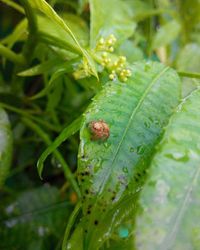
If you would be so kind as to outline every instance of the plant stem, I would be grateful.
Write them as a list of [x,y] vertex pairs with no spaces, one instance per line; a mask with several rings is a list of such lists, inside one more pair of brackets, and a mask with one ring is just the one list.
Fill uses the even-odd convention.
[[27,19],[28,19],[29,27],[30,34],[35,34],[37,31],[37,21],[34,13],[31,6],[30,7],[29,1],[25,0],[20,0],[21,3],[24,8]]
[[[72,173],[69,167],[61,154],[58,150],[55,150],[53,153],[58,160],[62,166],[64,170],[64,173],[66,177],[69,181],[76,193],[77,193],[78,197],[80,197],[80,191],[76,181],[73,174]],[[30,128],[41,137],[46,144],[48,146],[52,144],[52,142],[47,133],[46,133],[36,124],[29,119],[25,118],[22,118],[22,122],[27,126]]]
[[179,76],[191,78],[196,78],[200,79],[200,73],[193,72],[195,73],[191,72],[184,72],[178,71],[177,74],[178,72]]
[[0,1],[13,8],[23,14],[24,14],[24,11],[22,7],[16,3],[10,0],[0,0]]
[[31,115],[27,112],[31,112],[28,110],[23,110],[12,106],[7,104],[3,103],[0,102],[0,106],[2,106],[4,108],[21,115],[37,122],[38,123],[39,123],[44,126],[48,129],[56,132],[60,132],[60,128],[56,127],[53,125],[44,120],[34,116]]
[[67,243],[70,232],[71,229],[74,224],[74,222],[78,214],[81,207],[81,202],[79,201],[71,214],[71,215],[68,222],[64,235],[64,237],[62,245],[62,250],[66,250],[67,249],[66,246],[67,248]]
[[24,0],[20,0],[20,2],[24,8],[26,16],[28,20],[29,28],[29,36],[26,44],[25,44],[23,53],[27,61],[27,62],[31,62],[32,56],[36,46],[37,42],[37,32],[38,30],[37,25],[37,21],[36,16],[29,2],[30,1]]
[[19,54],[17,54],[8,48],[1,44],[0,45],[0,55],[1,55],[13,62],[17,64],[21,64],[21,65],[25,64],[25,60],[23,56]]

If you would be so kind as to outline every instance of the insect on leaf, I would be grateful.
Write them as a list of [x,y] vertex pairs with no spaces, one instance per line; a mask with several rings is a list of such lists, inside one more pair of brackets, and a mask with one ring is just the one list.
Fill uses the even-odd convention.
[[[86,244],[89,249],[96,249],[100,241],[96,240],[92,241],[90,240],[95,234],[95,230],[107,212],[111,207],[127,194],[136,192],[140,182],[144,179],[145,171],[155,145],[158,141],[163,130],[163,126],[165,126],[179,101],[180,93],[180,81],[175,71],[161,64],[154,62],[143,62],[134,64],[131,67],[132,75],[126,83],[117,81],[113,82],[108,82],[103,89],[95,98],[85,113],[85,116],[80,133],[81,142],[79,152],[78,177],[82,192],[83,198],[83,211],[85,218],[84,226],[88,232],[86,235]],[[88,125],[93,121],[98,121],[102,119],[109,127],[110,131],[110,135],[107,140],[92,140],[92,136]]]

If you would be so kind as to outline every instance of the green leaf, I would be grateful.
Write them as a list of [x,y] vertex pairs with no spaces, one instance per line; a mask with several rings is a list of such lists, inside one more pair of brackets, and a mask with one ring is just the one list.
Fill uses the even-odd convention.
[[133,20],[137,22],[144,20],[146,18],[156,15],[162,14],[164,11],[166,14],[166,9],[155,8],[154,9],[150,3],[150,1],[134,0],[135,1],[130,0],[126,0],[130,7],[129,8],[130,15],[131,15]]
[[16,42],[24,40],[27,36],[27,20],[25,19],[21,19],[23,20],[19,22],[14,29],[13,32],[6,37],[2,40],[1,39],[2,44],[8,44],[6,45],[10,48],[14,47],[13,46]]
[[[58,242],[65,229],[65,224],[67,221],[70,213],[71,207],[70,203],[62,199],[59,191],[56,187],[45,185],[44,186],[23,192],[14,199],[12,197],[12,202],[5,202],[4,207],[0,207],[1,220],[0,233],[1,237],[0,246],[1,249],[24,249],[24,245],[27,250],[31,249],[38,250],[51,249],[49,248],[55,249]],[[31,248],[32,244],[34,244],[36,248]]]
[[29,0],[30,4],[39,11],[43,13],[44,14],[62,29],[71,37],[74,42],[74,50],[77,46],[77,52],[78,52],[83,55],[87,62],[89,66],[91,71],[90,73],[94,75],[94,76],[98,78],[98,75],[96,70],[96,66],[91,56],[88,51],[83,48],[82,48],[72,31],[62,18],[58,15],[50,5],[44,0],[37,0],[31,1]]
[[[50,35],[56,39],[60,40],[64,43],[68,44],[69,49],[73,52],[81,54],[80,53],[80,52],[72,37],[65,30],[60,27],[60,25],[52,21],[52,20],[45,16],[38,15],[37,17],[38,23],[39,32],[41,32],[44,34]],[[69,26],[69,28],[73,30],[74,34],[75,35],[82,46],[86,46],[88,45],[89,37],[89,32],[85,22],[82,19],[72,15],[63,14],[62,12],[63,21]]]
[[200,45],[195,43],[190,43],[183,47],[181,51],[180,52],[179,56],[177,60],[176,66],[178,70],[183,71],[185,71],[198,72],[200,67]]
[[130,63],[134,63],[135,61],[139,61],[144,59],[144,55],[142,51],[139,47],[135,46],[133,42],[129,40],[126,40],[125,42],[121,44],[122,45],[118,48],[117,52],[119,55],[123,55],[126,56],[128,62]]
[[91,22],[90,45],[93,49],[95,46],[97,41],[101,36],[105,37],[111,34],[115,35],[118,40],[120,43],[132,35],[136,26],[136,25],[131,19],[131,17],[129,13],[129,8],[130,6],[128,4],[121,0],[108,0],[110,1],[104,0],[99,1],[97,0],[90,0]]
[[139,203],[140,207],[136,216],[135,237],[136,249],[139,250],[171,249],[176,250],[200,249],[200,226],[198,222],[200,219],[200,212],[199,208],[200,202],[200,116],[199,108],[200,104],[200,91],[199,89],[191,94],[188,98],[183,101],[170,121],[163,138],[157,148],[157,152],[152,162],[150,167],[148,180],[144,186],[140,196]]
[[68,68],[66,67],[61,68],[63,67],[61,67],[52,74],[50,79],[46,86],[41,91],[35,95],[31,97],[32,100],[43,97],[43,96],[47,94],[56,83],[56,80],[63,75],[69,71],[69,66]]
[[17,54],[2,44],[0,42],[0,56],[2,56],[11,61],[15,63],[15,64],[19,64],[23,65],[25,64],[25,60],[23,56],[21,54]]
[[89,44],[89,29],[87,23],[79,16],[78,16],[64,12],[60,14],[63,19],[68,25],[73,32],[79,42],[82,46],[87,47]]
[[37,166],[40,177],[41,177],[42,174],[44,161],[45,161],[47,157],[59,147],[59,145],[72,135],[76,133],[80,128],[80,124],[82,119],[82,117],[79,117],[63,130],[60,134],[50,146],[43,152],[38,161]]
[[[86,244],[89,244],[88,249],[97,249],[97,245],[101,243],[98,240],[90,241],[93,236],[100,237],[100,235],[95,234],[95,229],[100,218],[103,219],[107,212],[111,207],[128,193],[134,193],[142,181],[150,158],[154,147],[159,139],[163,129],[174,109],[178,103],[180,95],[180,81],[175,71],[161,64],[154,62],[144,62],[131,65],[132,75],[125,84],[118,81],[112,82],[108,82],[103,89],[94,99],[92,103],[85,113],[80,135],[81,139],[79,153],[78,171],[77,173],[83,197],[83,212],[85,217],[84,226],[88,232],[86,235]],[[90,122],[103,119],[110,128],[110,135],[106,142],[92,140],[88,125]]]
[[181,26],[180,25],[178,21],[174,20],[172,20],[159,28],[159,29],[155,35],[153,39],[152,45],[153,49],[168,45],[169,44],[177,38],[180,31]]
[[59,59],[55,59],[54,57],[54,59],[46,61],[46,62],[39,64],[23,71],[18,73],[18,76],[26,77],[29,76],[33,76],[42,74],[46,73],[46,72],[51,70],[55,68],[53,67],[59,66],[60,63],[61,65],[61,60]]
[[10,121],[9,123],[8,117],[4,110],[0,107],[0,188],[2,187],[8,175],[12,157],[12,134],[10,126]]

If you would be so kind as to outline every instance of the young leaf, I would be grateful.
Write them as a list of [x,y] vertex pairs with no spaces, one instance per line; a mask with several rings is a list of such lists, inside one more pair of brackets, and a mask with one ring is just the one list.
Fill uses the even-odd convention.
[[4,182],[8,175],[11,162],[12,154],[12,135],[10,127],[10,124],[7,115],[4,110],[0,107],[0,188],[3,186]]
[[151,164],[149,171],[149,178],[142,190],[139,201],[140,207],[136,216],[135,235],[136,250],[151,250],[160,249],[164,250],[179,249],[183,250],[194,249],[200,249],[200,226],[198,222],[200,219],[200,149],[200,113],[199,109],[200,103],[200,91],[199,89],[191,94],[179,107],[167,126],[165,134],[161,142],[157,148],[157,152]]
[[136,25],[131,19],[131,17],[129,11],[129,5],[121,0],[108,0],[110,1],[104,0],[99,1],[97,0],[90,0],[91,19],[91,23],[90,44],[92,48],[94,48],[97,41],[100,37],[101,36],[107,36],[111,34],[115,35],[119,42],[123,41],[132,35],[136,26]]
[[30,4],[35,8],[44,14],[55,23],[68,34],[70,35],[74,42],[74,46],[78,46],[77,47],[79,51],[85,58],[86,59],[91,71],[91,74],[98,78],[98,73],[97,75],[96,67],[95,63],[92,58],[88,51],[81,47],[81,46],[73,33],[69,27],[65,22],[54,10],[45,0],[37,0],[31,1],[29,0]]
[[40,177],[41,177],[42,174],[44,161],[45,161],[47,157],[59,147],[59,145],[72,135],[76,133],[80,128],[80,124],[81,124],[82,117],[79,117],[63,130],[53,143],[43,152],[38,161],[37,166]]
[[25,65],[23,64],[25,64],[25,60],[23,56],[21,54],[17,54],[2,44],[0,42],[0,56],[2,56],[11,61],[17,64]]
[[12,48],[14,44],[18,41],[25,40],[23,39],[27,37],[27,20],[25,19],[21,19],[23,20],[19,22],[14,29],[13,32],[6,37],[2,40],[1,39],[2,44],[8,44],[6,45],[10,48]]
[[63,75],[69,71],[69,67],[67,68],[68,67],[63,68],[65,67],[61,68],[60,68],[57,70],[52,74],[50,79],[46,86],[41,91],[35,95],[31,97],[32,100],[43,97],[45,95],[49,92],[52,87],[56,84],[56,80]]
[[79,42],[82,46],[87,47],[89,44],[89,29],[88,25],[85,21],[84,19],[79,16],[71,14],[66,14],[68,13],[64,12],[60,14],[62,15],[61,16],[66,23],[67,23],[71,30],[73,30],[74,35],[75,35]]
[[[50,35],[54,38],[68,45],[67,48],[69,48],[71,52],[77,53],[80,54],[80,50],[77,45],[74,41],[70,34],[60,27],[60,25],[52,21],[52,20],[45,16],[38,15],[37,17],[39,33],[40,32],[44,34]],[[88,44],[87,37],[84,24],[86,24],[81,20],[83,19],[78,19],[72,18],[74,16],[69,16],[71,17],[70,21],[67,20],[68,15],[63,15],[64,18],[65,16],[65,22],[71,30],[72,27],[74,31],[73,31],[79,41],[81,41],[81,44],[84,45]],[[78,25],[82,22],[82,26]]]
[[[86,244],[89,249],[95,249],[99,242],[98,240],[90,241],[92,235],[95,235],[95,229],[100,221],[113,204],[119,201],[125,194],[135,192],[140,181],[142,181],[144,174],[154,147],[158,140],[163,130],[163,126],[167,123],[170,116],[178,103],[180,95],[180,81],[175,71],[161,64],[154,62],[135,63],[131,67],[132,75],[126,83],[117,81],[113,82],[108,82],[101,92],[95,97],[92,103],[86,112],[82,127],[80,133],[81,142],[79,151],[78,176],[83,196],[83,212],[85,216],[84,226],[88,232],[86,235]],[[88,125],[93,121],[98,121],[103,119],[108,125],[110,129],[110,136],[106,141],[94,140]],[[95,236],[100,238],[100,235]]]
[[54,59],[46,61],[46,62],[39,64],[23,71],[18,73],[18,76],[26,77],[29,76],[33,76],[43,74],[53,69],[60,64],[61,64],[61,60],[59,59],[55,59],[54,57]]

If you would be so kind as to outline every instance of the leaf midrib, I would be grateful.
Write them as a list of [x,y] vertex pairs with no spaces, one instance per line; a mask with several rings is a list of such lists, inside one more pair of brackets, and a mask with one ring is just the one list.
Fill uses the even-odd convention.
[[156,81],[169,69],[169,67],[165,67],[153,80],[152,78],[152,82],[151,82],[146,90],[139,101],[136,107],[134,107],[128,122],[126,127],[122,135],[122,137],[118,145],[110,166],[108,170],[108,172],[105,178],[100,186],[100,188],[99,192],[101,193],[103,191],[104,185],[107,181],[110,176],[112,169],[113,164],[115,161],[122,144],[129,128],[133,119],[133,118],[142,104],[145,98],[148,94],[151,89]]

